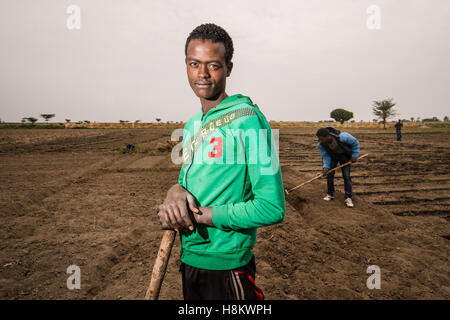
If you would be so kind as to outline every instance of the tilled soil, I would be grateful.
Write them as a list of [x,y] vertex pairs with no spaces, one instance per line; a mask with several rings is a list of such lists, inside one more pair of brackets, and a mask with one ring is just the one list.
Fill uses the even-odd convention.
[[[1,202],[0,299],[140,299],[144,297],[162,234],[154,208],[162,202],[168,188],[178,180],[179,167],[171,162],[170,153],[157,151],[156,145],[170,138],[171,129],[24,130],[0,130],[0,198]],[[449,257],[450,149],[446,142],[450,134],[404,134],[404,142],[396,142],[394,135],[351,132],[361,141],[362,153],[370,153],[369,157],[352,166],[355,209],[344,207],[342,178],[336,173],[336,199],[331,202],[322,201],[326,191],[326,179],[319,179],[291,193],[286,200],[286,218],[282,224],[259,229],[255,252],[257,267],[256,281],[269,299],[446,299],[450,297]],[[320,171],[321,161],[315,137],[301,130],[281,128],[280,143],[280,159],[285,188],[293,187],[314,176]],[[179,240],[177,238],[161,293],[161,299],[182,299],[181,282],[179,272]],[[75,264],[81,268],[81,290],[68,290],[66,268]],[[379,265],[381,272],[381,289],[369,290],[366,285],[370,265]],[[140,148],[138,153],[122,153],[117,151],[130,142]]]

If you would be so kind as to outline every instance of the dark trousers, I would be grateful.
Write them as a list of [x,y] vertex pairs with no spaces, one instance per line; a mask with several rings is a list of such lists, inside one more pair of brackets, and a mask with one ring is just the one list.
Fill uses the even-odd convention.
[[183,295],[185,300],[263,300],[264,296],[262,291],[255,283],[255,260],[253,256],[251,261],[245,266],[231,270],[211,270],[201,269],[182,263],[180,269],[182,276]]
[[396,130],[397,137],[397,141],[401,141],[402,137],[402,135],[401,130]]
[[[342,168],[341,169],[344,181],[345,198],[352,198],[352,185],[350,173],[351,169],[351,164]],[[334,195],[335,188],[334,185],[334,179],[335,171],[328,174],[327,177],[327,193],[330,195]],[[343,164],[351,160],[347,156],[343,155],[341,156],[337,156],[336,158],[332,158],[331,163],[331,169],[335,168],[339,164]]]

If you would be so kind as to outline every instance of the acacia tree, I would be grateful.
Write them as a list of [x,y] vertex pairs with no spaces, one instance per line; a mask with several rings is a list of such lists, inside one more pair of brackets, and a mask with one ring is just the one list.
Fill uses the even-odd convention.
[[159,123],[161,120],[161,118],[156,118],[156,121]]
[[386,120],[396,115],[396,111],[392,108],[397,104],[393,102],[393,98],[383,100],[379,101],[374,101],[372,106],[373,114],[383,121],[383,128],[386,129]]
[[48,122],[48,120],[56,116],[54,115],[56,114],[40,114],[41,117],[45,119],[46,122]]
[[28,118],[23,118],[25,119],[31,123],[33,126],[35,122],[37,122],[38,119],[37,119],[33,117],[26,117]]
[[346,121],[347,121],[353,118],[353,112],[351,112],[341,108],[337,108],[330,113],[330,117],[339,122],[342,124]]

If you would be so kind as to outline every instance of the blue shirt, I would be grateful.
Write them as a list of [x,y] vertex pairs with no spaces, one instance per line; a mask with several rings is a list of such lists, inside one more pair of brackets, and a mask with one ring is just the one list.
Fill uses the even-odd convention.
[[[356,158],[359,156],[360,150],[360,145],[358,140],[350,134],[346,132],[342,132],[337,136],[331,133],[330,134],[336,137],[339,137],[339,140],[344,143],[348,144],[351,148],[352,152],[352,158]],[[319,150],[322,157],[323,163],[323,169],[328,170],[331,168],[331,156],[321,144],[319,141],[318,146]]]

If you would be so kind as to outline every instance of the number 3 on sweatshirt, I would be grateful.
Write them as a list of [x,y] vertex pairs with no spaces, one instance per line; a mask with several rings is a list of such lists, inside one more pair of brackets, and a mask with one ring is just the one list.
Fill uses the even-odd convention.
[[[223,138],[221,137],[214,137],[210,140],[210,144],[213,145],[212,151],[208,152],[208,156],[211,158],[218,158],[222,157],[223,143]],[[215,142],[217,142],[218,143],[214,145]]]

